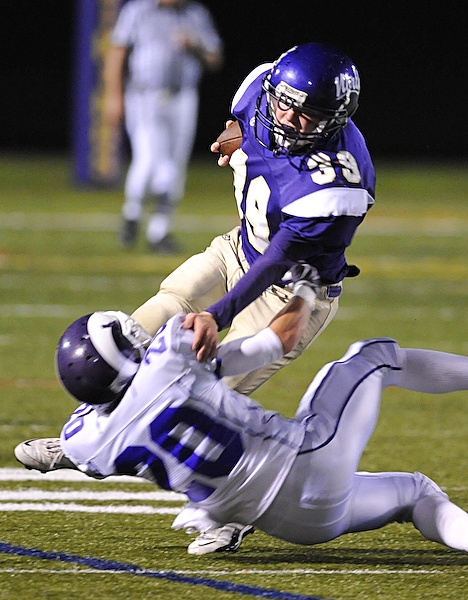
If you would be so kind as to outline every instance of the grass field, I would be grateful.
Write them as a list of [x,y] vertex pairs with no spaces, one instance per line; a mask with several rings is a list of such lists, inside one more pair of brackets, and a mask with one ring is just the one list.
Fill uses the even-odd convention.
[[[147,253],[143,240],[133,251],[120,250],[116,241],[122,190],[77,189],[70,182],[70,164],[61,157],[2,157],[0,161],[0,377],[1,399],[0,430],[0,599],[180,599],[254,597],[286,599],[322,598],[333,599],[461,600],[468,597],[468,555],[425,541],[412,526],[394,524],[376,532],[346,536],[328,544],[307,548],[284,543],[257,532],[248,538],[237,554],[189,558],[185,549],[191,538],[169,527],[182,502],[179,497],[162,495],[147,483],[113,480],[97,482],[63,471],[44,476],[21,469],[11,452],[17,443],[29,437],[56,436],[75,405],[56,384],[53,363],[55,345],[64,328],[79,315],[101,309],[117,308],[130,312],[156,291],[162,278],[188,256],[203,249],[213,237],[237,223],[229,171],[195,161],[189,175],[187,196],[177,215],[176,235],[185,250],[178,256],[160,257]],[[404,346],[423,347],[468,354],[465,316],[468,296],[468,262],[466,257],[468,221],[468,170],[465,166],[382,164],[377,164],[378,182],[377,202],[356,237],[347,259],[361,267],[361,276],[347,281],[337,317],[308,353],[259,389],[254,398],[290,416],[315,371],[323,364],[342,355],[352,341],[373,336],[392,336]],[[466,393],[430,396],[390,389],[385,391],[380,422],[362,460],[361,470],[420,470],[436,480],[458,504],[468,509],[466,443],[468,430]]]

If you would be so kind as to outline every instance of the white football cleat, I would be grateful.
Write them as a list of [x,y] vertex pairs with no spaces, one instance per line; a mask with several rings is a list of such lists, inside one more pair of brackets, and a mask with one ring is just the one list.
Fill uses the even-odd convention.
[[65,468],[78,470],[76,465],[69,460],[64,454],[60,445],[60,439],[56,438],[37,438],[22,442],[15,447],[14,452],[16,459],[28,469],[41,471],[43,473]]
[[237,523],[230,523],[218,528],[200,534],[188,547],[188,553],[195,555],[202,555],[215,552],[236,552],[239,548],[245,536],[254,533],[255,529],[252,525],[244,525]]

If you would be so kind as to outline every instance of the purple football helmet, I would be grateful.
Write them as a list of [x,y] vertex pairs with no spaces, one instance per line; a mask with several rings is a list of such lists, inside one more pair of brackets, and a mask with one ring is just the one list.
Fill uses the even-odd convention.
[[[255,116],[255,129],[257,140],[264,146],[277,153],[290,155],[307,154],[346,126],[348,120],[355,112],[358,106],[360,87],[360,78],[356,67],[351,59],[338,50],[320,43],[309,43],[296,46],[281,55],[264,78],[262,84],[262,91],[258,98]],[[297,133],[293,128],[284,126],[276,121],[274,108],[275,104],[279,104],[284,110],[293,109],[319,119],[319,123],[312,133]],[[261,127],[266,128],[269,133],[267,144],[261,133]]]
[[130,316],[120,311],[102,311],[86,315],[73,322],[65,331],[59,341],[55,358],[57,376],[67,392],[80,402],[92,404],[105,404],[118,398],[135,375],[151,339],[150,335]]

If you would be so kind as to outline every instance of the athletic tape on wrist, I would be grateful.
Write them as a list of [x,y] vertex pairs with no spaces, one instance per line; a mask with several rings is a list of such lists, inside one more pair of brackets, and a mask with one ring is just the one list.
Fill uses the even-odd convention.
[[317,296],[315,292],[310,285],[306,282],[300,282],[295,283],[293,290],[293,295],[302,298],[307,304],[310,310],[313,311],[314,309]]

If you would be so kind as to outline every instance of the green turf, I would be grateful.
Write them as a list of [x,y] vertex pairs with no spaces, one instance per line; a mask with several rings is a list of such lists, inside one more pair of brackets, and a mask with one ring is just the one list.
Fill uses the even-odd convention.
[[[176,235],[184,250],[176,257],[158,257],[148,253],[143,240],[131,252],[120,249],[115,241],[122,198],[121,186],[113,190],[78,189],[72,185],[68,160],[61,157],[3,156],[0,160],[0,377],[1,399],[0,430],[0,467],[17,467],[11,449],[26,437],[56,435],[75,404],[56,384],[53,363],[55,344],[66,325],[79,315],[99,309],[119,308],[130,312],[156,291],[162,278],[186,257],[204,248],[216,233],[221,233],[237,223],[230,172],[196,160],[189,173],[187,197],[178,210]],[[342,355],[352,341],[372,336],[394,336],[405,346],[434,348],[468,354],[465,313],[468,295],[468,265],[466,258],[468,219],[468,170],[466,166],[382,164],[377,164],[378,182],[377,203],[358,232],[347,258],[363,269],[357,280],[347,280],[338,316],[308,352],[256,392],[256,399],[291,416],[301,395],[319,366]],[[258,532],[246,539],[239,554],[194,558],[185,554],[189,536],[170,530],[171,515],[115,514],[0,510],[1,543],[138,565],[151,571],[160,570],[286,592],[341,600],[386,598],[459,600],[468,596],[468,556],[426,541],[409,525],[393,525],[378,531],[344,537],[329,544],[306,548],[281,542]],[[467,397],[462,393],[431,397],[392,389],[385,391],[380,423],[362,459],[362,470],[421,470],[445,487],[454,500],[468,509],[468,486],[466,481]],[[241,597],[235,592],[124,573],[89,572],[84,565],[0,553],[0,599],[163,598],[220,599]],[[0,481],[0,492],[107,490],[153,491],[149,484],[78,482],[38,481]],[[143,502],[156,507],[165,502]],[[123,503],[138,506],[138,499]],[[89,499],[84,505],[100,503]]]

